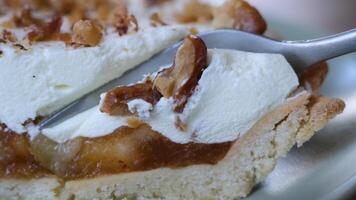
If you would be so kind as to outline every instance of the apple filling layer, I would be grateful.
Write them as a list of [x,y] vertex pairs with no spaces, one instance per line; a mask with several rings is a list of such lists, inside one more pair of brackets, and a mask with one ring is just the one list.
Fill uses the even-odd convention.
[[154,131],[148,125],[141,125],[136,128],[122,127],[118,129],[113,133],[106,136],[95,138],[78,138],[62,144],[58,144],[41,135],[32,142],[33,151],[37,159],[49,169],[57,175],[66,179],[72,179],[94,177],[98,175],[111,174],[116,174],[124,172],[141,171],[164,167],[181,167],[198,164],[215,164],[225,156],[233,142],[228,142],[216,144],[201,144],[195,143],[179,144],[173,142]]
[[49,173],[49,171],[40,165],[35,159],[30,150],[31,145],[26,135],[20,135],[13,132],[8,132],[0,131],[0,173],[0,177],[23,178],[28,178],[39,177]]

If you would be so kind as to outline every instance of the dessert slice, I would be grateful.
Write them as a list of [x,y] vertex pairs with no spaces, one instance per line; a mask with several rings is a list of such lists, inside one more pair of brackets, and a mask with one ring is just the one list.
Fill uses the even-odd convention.
[[[207,50],[203,42],[197,37],[189,36],[177,54],[174,65],[146,78],[141,82],[134,85],[117,87],[105,94],[100,105],[73,118],[29,140],[26,134],[22,135],[7,131],[0,131],[0,197],[6,199],[214,199],[234,199],[246,196],[253,186],[262,180],[272,170],[277,158],[283,155],[295,144],[301,145],[338,113],[342,112],[344,106],[342,101],[319,96],[317,91],[326,73],[326,67],[322,65],[307,71],[298,79],[289,65],[281,55],[257,54],[228,50]],[[224,3],[222,7],[215,8],[210,5],[195,1],[184,8],[181,14],[194,15],[188,23],[200,23],[201,19],[188,11],[196,6],[205,8],[207,19],[203,25],[206,29],[212,21],[215,27],[239,28],[248,31],[260,33],[266,28],[263,20],[257,11],[241,0],[232,0]],[[71,49],[101,48],[102,38],[97,46],[98,38],[106,34],[95,21],[74,22]],[[31,45],[43,45],[43,41],[63,40],[67,43],[66,35],[46,23],[41,22],[39,28],[48,31],[50,35],[41,35],[39,31],[27,35]],[[125,9],[117,16],[126,23],[116,23],[113,31],[118,38],[136,35],[135,17],[128,15]],[[59,3],[58,9],[69,14],[68,20],[77,18],[81,7],[74,6],[69,8]],[[26,46],[16,44],[13,35],[5,31],[6,45],[11,44],[20,51],[26,51]],[[103,13],[108,5],[88,1],[84,7],[92,7]],[[110,62],[118,58],[108,50],[103,56]],[[153,21],[161,26],[167,23],[156,14]],[[70,80],[71,69],[62,74]],[[151,42],[156,44],[162,42],[160,36]],[[304,84],[312,85],[312,90],[303,89]],[[53,49],[50,42],[42,49]],[[96,76],[86,83],[95,84]],[[168,7],[174,5],[173,1],[163,4]],[[105,18],[105,14],[97,16],[99,21]],[[33,87],[27,90],[29,94],[36,91]],[[137,40],[127,40],[126,46]],[[149,1],[153,4],[166,1]],[[128,21],[133,26],[131,30],[127,25]],[[93,62],[100,59],[96,54]],[[78,62],[78,67],[83,67],[82,62]],[[168,31],[163,29],[161,37]],[[34,53],[27,58],[34,59]],[[68,98],[78,95],[74,92]],[[23,108],[14,103],[13,107]],[[84,30],[84,34],[74,34]],[[91,20],[93,16],[84,16]],[[11,31],[18,37],[16,31]],[[62,41],[62,47],[67,48]],[[20,20],[21,24],[27,24]]]
[[[195,36],[188,36],[177,53],[173,66],[164,68],[158,73],[146,76],[142,82],[133,85],[116,87],[103,95],[100,105],[67,121],[56,127],[45,130],[31,142],[31,150],[41,165],[53,173],[65,183],[56,190],[60,199],[95,199],[126,198],[143,199],[234,199],[246,196],[255,184],[262,181],[273,168],[278,158],[286,154],[289,149],[296,144],[300,146],[331,119],[344,109],[343,101],[319,96],[317,91],[325,75],[325,65],[314,66],[309,72],[305,72],[299,81],[292,68],[281,55],[252,53],[221,49],[207,50],[202,40]],[[312,85],[313,91],[308,91],[302,86],[307,83]]]

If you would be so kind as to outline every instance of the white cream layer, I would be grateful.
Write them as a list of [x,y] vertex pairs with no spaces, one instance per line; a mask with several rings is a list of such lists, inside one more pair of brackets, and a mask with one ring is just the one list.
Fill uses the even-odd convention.
[[40,115],[47,115],[76,99],[86,93],[121,75],[126,71],[134,67],[184,37],[187,33],[186,28],[181,26],[164,26],[166,27],[148,28],[144,29],[138,32],[120,37],[115,33],[109,34],[104,37],[102,42],[96,47],[82,48],[74,49],[65,47],[64,43],[60,42],[52,42],[35,44],[27,51],[18,51],[10,44],[0,44],[0,50],[4,51],[0,59],[0,122],[6,124],[8,128],[19,133],[27,131],[22,125],[26,120],[35,118]]
[[[289,94],[299,85],[297,76],[283,56],[274,54],[260,54],[229,50],[209,50],[209,66],[204,72],[194,93],[190,98],[182,114],[177,114],[172,111],[173,99],[162,98],[148,115],[144,115],[140,118],[149,124],[152,128],[173,141],[179,143],[195,142],[202,143],[216,143],[236,140],[245,133],[265,114],[277,106],[285,103]],[[79,136],[90,137],[97,137],[109,134],[121,126],[127,126],[127,118],[118,116],[111,116],[100,112],[98,106],[53,128],[44,130],[43,134],[56,141],[61,143]],[[140,112],[145,113],[151,109],[146,102],[136,102],[130,104],[142,109]],[[177,116],[187,125],[187,131],[183,132],[177,129],[175,125]]]

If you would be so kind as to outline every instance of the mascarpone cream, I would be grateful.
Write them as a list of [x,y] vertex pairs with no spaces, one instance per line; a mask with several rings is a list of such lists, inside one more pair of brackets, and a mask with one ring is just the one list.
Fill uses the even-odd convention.
[[[245,133],[264,115],[274,108],[284,103],[291,92],[297,88],[299,84],[298,79],[292,68],[283,56],[275,54],[250,53],[232,50],[217,50],[209,50],[209,65],[200,79],[194,93],[189,99],[183,112],[179,114],[173,111],[173,99],[163,97],[153,108],[149,103],[142,100],[133,100],[128,103],[130,110],[138,112],[140,118],[158,132],[177,143],[197,142],[202,143],[217,143],[236,140]],[[109,134],[121,126],[127,126],[127,118],[122,116],[113,116],[100,112],[98,106],[73,118],[53,128],[43,130],[43,134],[56,141],[61,143],[79,136],[90,137],[97,137]],[[184,131],[177,129],[175,125],[178,116],[188,129]]]

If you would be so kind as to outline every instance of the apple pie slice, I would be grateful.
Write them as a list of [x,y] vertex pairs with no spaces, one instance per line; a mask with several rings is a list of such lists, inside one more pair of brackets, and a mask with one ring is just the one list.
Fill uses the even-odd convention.
[[[238,199],[247,195],[256,184],[262,181],[274,167],[278,158],[285,155],[294,144],[300,146],[307,141],[332,118],[343,111],[344,104],[341,100],[320,96],[318,91],[327,73],[327,66],[323,64],[316,65],[297,76],[283,56],[272,54],[262,54],[220,49],[207,49],[203,41],[197,36],[188,35],[178,51],[171,66],[163,66],[159,72],[145,76],[143,80],[135,84],[113,88],[103,95],[99,105],[72,118],[29,139],[28,134],[19,134],[12,131],[4,124],[0,133],[0,197],[4,199],[199,199]],[[185,17],[188,28],[193,23],[210,22],[215,26],[237,28],[262,34],[266,27],[257,11],[241,0],[232,0],[217,8],[195,1],[185,6]],[[86,21],[81,21],[72,29],[95,35],[76,37],[74,48],[86,48],[91,45],[95,45],[99,36],[96,25]],[[202,19],[187,11],[197,6],[206,8]],[[169,7],[173,5],[171,1],[149,1],[153,11],[158,4]],[[163,26],[166,22],[157,15],[153,15],[154,23]],[[125,33],[127,27],[119,25],[116,34]],[[51,37],[62,39],[56,31]],[[39,119],[32,119],[29,123],[36,124]],[[223,8],[227,13],[215,12]],[[127,19],[135,24],[132,16]],[[5,108],[17,107],[11,104]],[[40,37],[35,33],[36,42]],[[14,43],[7,41],[6,45]]]
[[[220,49],[208,50],[201,39],[191,35],[186,38],[177,53],[173,66],[167,67],[152,75],[147,75],[140,83],[114,88],[103,95],[100,105],[50,129],[46,129],[30,143],[31,152],[43,167],[56,175],[60,181],[56,188],[56,195],[63,199],[123,199],[128,198],[143,199],[234,199],[246,196],[255,184],[262,181],[273,168],[278,158],[286,154],[289,149],[296,144],[300,146],[331,119],[344,109],[343,101],[319,96],[317,90],[326,74],[326,66],[322,64],[313,67],[299,78],[282,55],[260,54]],[[312,84],[313,90],[305,90],[304,84]],[[14,187],[20,191],[20,187]]]

